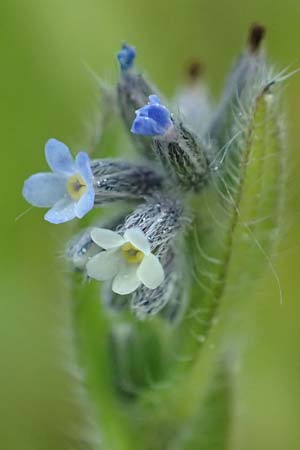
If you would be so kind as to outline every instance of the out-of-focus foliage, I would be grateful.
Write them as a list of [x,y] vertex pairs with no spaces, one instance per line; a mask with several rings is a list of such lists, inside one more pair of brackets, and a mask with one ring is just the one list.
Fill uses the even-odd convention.
[[[0,8],[0,37],[1,57],[0,110],[2,138],[1,163],[1,227],[2,243],[0,328],[1,332],[0,421],[1,447],[12,450],[34,450],[75,449],[79,433],[85,433],[77,424],[87,421],[74,399],[73,387],[78,373],[70,374],[68,346],[71,337],[67,314],[69,289],[64,276],[63,251],[68,233],[68,225],[55,228],[43,221],[41,210],[32,210],[15,222],[16,217],[28,208],[20,194],[24,178],[36,171],[46,169],[43,152],[44,143],[50,137],[57,137],[76,150],[92,147],[93,137],[84,124],[93,122],[93,109],[97,92],[87,70],[88,66],[110,82],[116,80],[117,68],[114,56],[122,41],[126,40],[138,47],[138,62],[167,94],[171,95],[180,79],[183,65],[195,56],[205,60],[213,94],[219,94],[229,63],[242,48],[249,24],[256,20],[266,24],[268,52],[281,69],[292,63],[298,65],[300,4],[297,0],[240,2],[236,0],[216,1],[176,0],[172,2],[124,0],[75,0],[71,1],[45,0],[2,0]],[[288,195],[282,219],[285,226],[275,265],[283,292],[283,305],[279,302],[278,287],[273,272],[269,269],[255,296],[255,302],[247,301],[238,308],[224,311],[223,320],[234,352],[237,345],[243,348],[242,356],[234,368],[233,420],[231,424],[230,450],[275,449],[295,450],[299,447],[300,391],[299,325],[300,203],[299,105],[300,83],[298,74],[287,82],[285,90],[291,146],[287,187]],[[117,139],[113,136],[106,143],[106,154],[113,154]],[[201,416],[198,424],[205,431],[210,424],[201,424]],[[220,385],[220,395],[227,395]]]

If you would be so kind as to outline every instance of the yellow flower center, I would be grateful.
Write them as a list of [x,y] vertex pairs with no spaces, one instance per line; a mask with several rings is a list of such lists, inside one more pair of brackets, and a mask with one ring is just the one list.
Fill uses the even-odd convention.
[[67,182],[67,190],[72,200],[79,200],[86,191],[87,190],[87,186],[84,180],[79,174],[75,174],[75,175],[70,176]]
[[138,263],[142,261],[144,257],[144,253],[139,250],[132,245],[130,242],[123,244],[121,248],[122,254],[126,261],[130,263]]

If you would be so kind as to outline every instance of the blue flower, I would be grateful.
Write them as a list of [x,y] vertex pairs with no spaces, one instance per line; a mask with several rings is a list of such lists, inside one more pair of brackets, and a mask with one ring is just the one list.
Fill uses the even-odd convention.
[[131,132],[135,134],[146,135],[150,136],[163,135],[173,124],[169,110],[165,106],[161,104],[160,99],[155,95],[149,95],[149,103],[136,111],[136,117],[132,125]]
[[93,185],[93,176],[88,155],[84,152],[80,152],[76,157],[75,161],[66,145],[54,139],[50,139],[46,144],[45,149],[46,159],[52,172],[34,174],[25,181],[23,189],[23,197],[31,204],[38,207],[52,207],[45,215],[45,220],[55,224],[66,222],[76,217],[81,218],[93,208],[95,195]]
[[122,49],[118,52],[117,56],[122,72],[124,72],[131,68],[133,64],[136,54],[135,48],[126,44],[123,44]]

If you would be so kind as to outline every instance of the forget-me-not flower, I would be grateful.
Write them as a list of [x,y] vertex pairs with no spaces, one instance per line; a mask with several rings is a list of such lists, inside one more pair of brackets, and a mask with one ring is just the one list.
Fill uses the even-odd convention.
[[132,125],[131,132],[135,134],[145,135],[149,136],[153,136],[164,135],[169,128],[173,125],[170,112],[165,106],[161,104],[160,99],[155,95],[149,95],[149,103],[136,111],[136,117]]
[[67,146],[55,139],[49,139],[45,147],[46,160],[52,172],[40,173],[34,174],[25,181],[23,189],[23,195],[28,202],[34,206],[51,208],[45,215],[45,220],[55,224],[66,222],[76,217],[81,218],[93,208],[95,195],[93,184],[93,176],[88,155],[84,151],[77,154],[75,162]]
[[117,56],[122,72],[124,72],[131,68],[133,64],[136,54],[135,48],[124,43],[122,46],[121,50],[118,52]]
[[95,243],[105,250],[92,257],[87,264],[87,272],[89,276],[98,280],[112,280],[112,289],[116,294],[124,295],[132,293],[142,284],[151,290],[156,288],[164,281],[164,270],[157,256],[151,253],[150,243],[142,230],[137,227],[133,227],[125,231],[123,236],[111,230],[100,228],[92,229],[91,236]]

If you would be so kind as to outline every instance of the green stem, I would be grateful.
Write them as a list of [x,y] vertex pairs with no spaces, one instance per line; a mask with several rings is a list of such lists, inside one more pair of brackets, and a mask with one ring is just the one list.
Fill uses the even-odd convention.
[[133,450],[137,447],[131,435],[130,425],[122,408],[116,397],[109,365],[108,362],[108,351],[109,323],[100,304],[98,287],[96,283],[87,284],[82,282],[82,275],[76,273],[72,275],[73,297],[73,324],[75,332],[75,343],[78,355],[79,362],[84,372],[84,380],[100,431],[100,436],[103,441],[105,450]]

